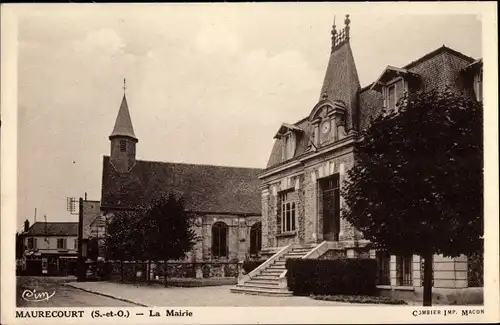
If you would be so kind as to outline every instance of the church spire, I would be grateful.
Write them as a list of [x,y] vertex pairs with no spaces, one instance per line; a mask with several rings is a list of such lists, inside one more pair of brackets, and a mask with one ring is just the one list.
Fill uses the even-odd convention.
[[118,114],[115,123],[113,130],[110,136],[110,139],[114,137],[129,137],[133,139],[137,140],[134,131],[129,111],[128,106],[126,95],[126,81],[124,78],[124,83],[123,88],[124,92],[122,100]]

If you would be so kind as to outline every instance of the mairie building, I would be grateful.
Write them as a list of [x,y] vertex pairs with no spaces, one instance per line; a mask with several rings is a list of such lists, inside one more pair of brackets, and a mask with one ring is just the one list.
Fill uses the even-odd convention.
[[[289,257],[316,258],[377,258],[379,267],[379,289],[391,292],[398,290],[411,295],[422,293],[423,265],[420,256],[387,256],[364,247],[369,243],[342,216],[343,199],[340,193],[347,172],[354,164],[353,147],[360,139],[360,134],[384,108],[394,108],[403,94],[442,88],[447,86],[458,91],[464,91],[482,102],[482,62],[445,46],[439,48],[401,67],[388,65],[372,83],[361,87],[350,43],[350,20],[347,14],[344,28],[338,30],[333,25],[331,50],[324,80],[317,101],[311,103],[310,107],[304,107],[304,118],[296,122],[283,123],[277,127],[267,166],[259,175],[262,212],[262,253],[270,258],[263,264],[247,275],[240,277],[239,285],[231,291],[262,294],[287,295],[291,294],[286,288],[286,276],[285,259]],[[475,274],[479,268],[475,258],[466,256],[455,258],[434,256],[434,288],[459,289],[480,285]]]

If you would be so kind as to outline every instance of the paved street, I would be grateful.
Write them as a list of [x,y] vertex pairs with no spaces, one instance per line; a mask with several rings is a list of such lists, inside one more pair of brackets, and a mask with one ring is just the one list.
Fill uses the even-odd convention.
[[[73,277],[63,278],[65,277],[17,277],[17,284],[16,303],[18,307],[80,307],[103,306],[128,306],[133,307],[134,305],[118,300],[90,293],[64,285],[66,283],[77,280]],[[34,290],[38,293],[47,292],[51,295],[54,291],[56,293],[48,300],[36,302],[28,302],[21,297],[24,290]]]
[[185,307],[206,306],[250,307],[302,306],[355,306],[355,304],[315,300],[308,297],[276,297],[236,294],[230,292],[231,285],[186,288],[178,287],[170,287],[166,288],[161,285],[154,285],[148,286],[144,284],[137,285],[106,282],[73,282],[70,284],[88,290],[126,299],[133,302],[148,306],[181,306]]

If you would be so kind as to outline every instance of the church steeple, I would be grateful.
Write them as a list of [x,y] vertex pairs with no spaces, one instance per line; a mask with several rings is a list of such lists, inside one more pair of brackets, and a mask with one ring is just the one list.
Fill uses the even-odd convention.
[[126,96],[126,81],[124,78],[124,87],[123,85],[124,92],[122,100],[118,114],[115,123],[113,130],[109,138],[111,139],[112,137],[119,136],[129,137],[133,139],[137,140],[134,131],[130,115],[127,101]]
[[138,140],[134,133],[125,92],[126,88],[124,78],[124,93],[112,133],[109,137],[111,144],[111,150],[110,161],[118,172],[128,172],[136,164],[136,144]]
[[350,44],[350,22],[349,15],[346,15],[345,22],[345,27],[337,32],[335,24],[335,19],[332,29],[332,44],[330,56],[323,84],[321,90],[319,100],[340,101],[344,103],[347,110],[346,121],[346,130],[356,129],[357,109],[357,95],[360,89],[360,84]]

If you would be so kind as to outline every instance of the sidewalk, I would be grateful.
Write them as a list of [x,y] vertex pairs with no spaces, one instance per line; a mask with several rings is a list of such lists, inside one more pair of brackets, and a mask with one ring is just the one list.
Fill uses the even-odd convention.
[[138,285],[99,281],[101,282],[73,282],[66,284],[72,287],[105,296],[110,297],[146,307],[169,306],[173,307],[216,306],[243,307],[302,306],[356,306],[356,304],[315,300],[308,297],[272,297],[251,295],[235,294],[230,292],[231,285],[204,287],[194,287],[190,288],[174,287],[168,287],[166,288],[161,285],[153,285],[149,286],[141,284]]

